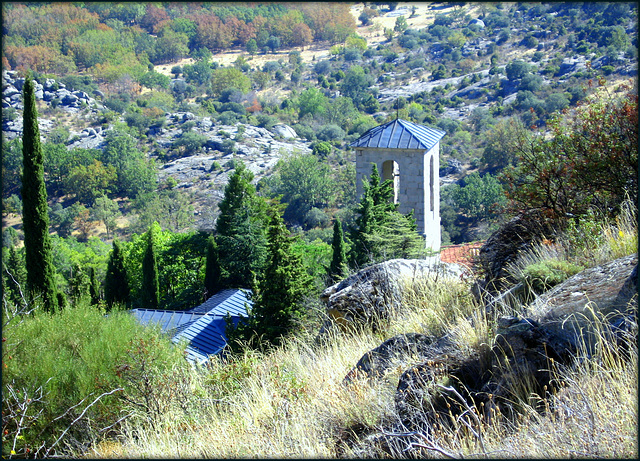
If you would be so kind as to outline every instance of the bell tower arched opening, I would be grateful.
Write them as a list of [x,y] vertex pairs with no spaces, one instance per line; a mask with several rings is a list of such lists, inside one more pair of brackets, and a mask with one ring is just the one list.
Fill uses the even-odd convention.
[[394,193],[393,198],[393,203],[398,203],[399,190],[400,186],[400,175],[399,166],[397,162],[393,160],[388,160],[382,163],[382,181],[391,180],[393,184],[393,189]]

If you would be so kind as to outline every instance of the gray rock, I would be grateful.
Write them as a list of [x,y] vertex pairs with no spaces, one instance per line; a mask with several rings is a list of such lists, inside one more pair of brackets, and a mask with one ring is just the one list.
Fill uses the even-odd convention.
[[9,86],[3,90],[3,98],[10,98],[14,95],[18,94],[19,96],[20,92],[13,86]]
[[54,79],[47,78],[45,81],[44,85],[44,89],[47,90],[51,90],[54,86],[56,82]]
[[416,333],[408,333],[395,336],[385,341],[379,346],[365,353],[352,370],[345,377],[344,382],[347,383],[359,378],[377,378],[384,377],[388,371],[399,366],[407,367],[409,362],[421,362],[432,350],[432,344],[435,338]]
[[477,259],[481,272],[485,274],[483,279],[478,280],[473,293],[490,307],[493,300],[496,296],[514,286],[517,282],[508,271],[508,266],[516,260],[521,253],[531,248],[534,244],[554,235],[555,231],[551,226],[547,225],[543,215],[537,211],[517,216],[503,225],[489,237],[481,248]]
[[544,327],[550,335],[570,344],[574,350],[584,341],[595,340],[597,326],[605,317],[607,323],[624,325],[638,309],[637,276],[638,256],[634,254],[597,267],[587,269],[571,277],[538,297],[526,310],[526,315]]
[[297,138],[297,134],[294,129],[285,124],[277,124],[273,126],[272,130],[275,134],[284,138],[287,139],[293,138]]
[[370,266],[329,287],[322,292],[321,299],[326,305],[326,313],[334,323],[343,327],[348,327],[353,324],[365,323],[377,328],[381,326],[380,322],[389,318],[393,311],[399,307],[402,296],[402,290],[405,286],[437,275],[451,276],[456,277],[448,269],[446,264],[427,260],[394,259]]
[[637,253],[579,273],[538,298],[528,308],[523,317],[499,317],[495,342],[490,350],[462,351],[444,337],[434,343],[431,351],[427,350],[423,362],[412,366],[401,375],[395,396],[396,408],[405,430],[428,430],[436,422],[443,424],[447,422],[449,411],[455,416],[465,412],[464,405],[453,391],[444,389],[438,383],[446,382],[461,395],[468,405],[484,409],[487,422],[491,416],[490,409],[499,407],[503,415],[512,418],[515,414],[510,386],[513,374],[527,378],[532,391],[542,396],[549,388],[553,377],[550,363],[569,366],[577,358],[596,352],[596,341],[604,337],[619,343],[614,349],[623,358],[631,359],[634,354],[626,354],[628,345],[636,339],[638,298],[637,289]]
[[73,94],[69,93],[62,97],[61,102],[65,105],[72,105],[78,101],[78,97]]
[[89,100],[90,98],[88,94],[86,92],[82,91],[74,91],[72,94],[78,98],[80,99]]

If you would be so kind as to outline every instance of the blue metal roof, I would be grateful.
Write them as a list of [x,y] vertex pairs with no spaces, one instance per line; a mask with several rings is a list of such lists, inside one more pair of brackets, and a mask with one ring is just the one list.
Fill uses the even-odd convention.
[[[186,348],[186,358],[189,362],[202,363],[207,361],[209,356],[218,354],[223,350],[227,343],[226,333],[225,335],[226,323],[224,316],[207,314],[171,339],[173,343],[178,344],[185,340],[189,343]],[[236,326],[239,321],[239,317],[232,317],[233,322]]]
[[442,130],[431,128],[401,119],[397,119],[387,123],[371,129],[366,132],[358,139],[350,144],[351,147],[366,147],[396,149],[420,149],[429,150],[447,133]]
[[225,333],[226,324],[225,317],[228,312],[236,326],[241,317],[247,317],[247,306],[252,306],[253,302],[249,298],[250,290],[236,289],[224,289],[212,296],[204,303],[187,311],[176,311],[145,309],[131,309],[132,314],[143,324],[158,323],[163,332],[173,335],[172,341],[175,345],[185,340],[188,344],[186,349],[187,361],[201,363],[208,360],[208,356],[220,353],[226,345],[227,341]]
[[144,309],[132,309],[131,312],[139,322],[146,325],[154,323],[159,324],[162,332],[172,334],[180,331],[203,316],[205,313],[166,310]]
[[210,297],[202,304],[189,310],[188,312],[199,313],[210,313],[216,315],[224,316],[227,312],[234,316],[247,316],[246,302],[250,307],[252,303],[249,299],[250,290],[236,289],[224,289]]

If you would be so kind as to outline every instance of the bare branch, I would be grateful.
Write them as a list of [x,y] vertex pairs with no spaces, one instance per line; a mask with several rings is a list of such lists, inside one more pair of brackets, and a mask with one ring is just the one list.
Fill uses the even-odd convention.
[[[63,432],[55,442],[49,447],[44,455],[45,459],[49,455],[50,451],[55,447],[75,423],[82,419],[86,412],[101,399],[106,396],[114,394],[116,392],[124,390],[123,388],[117,388],[111,391],[106,392],[97,397],[93,402],[86,407],[84,409],[78,417],[73,421],[70,424]],[[80,404],[73,406],[72,408],[76,407]],[[86,399],[84,399],[79,403],[81,403]],[[70,410],[69,408],[65,414]]]
[[454,387],[448,387],[438,384],[438,387],[446,391],[454,393],[460,402],[465,408],[468,413],[472,416],[474,420],[477,425],[478,429],[477,434],[463,418],[464,412],[458,419],[460,420],[470,429],[479,442],[484,456],[486,459],[487,453],[484,444],[482,433],[482,429],[480,421],[476,413],[471,409],[466,401]]

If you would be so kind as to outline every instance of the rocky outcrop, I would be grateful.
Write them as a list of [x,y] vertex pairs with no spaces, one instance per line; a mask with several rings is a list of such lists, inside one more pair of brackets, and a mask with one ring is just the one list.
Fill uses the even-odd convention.
[[277,124],[272,127],[273,133],[277,136],[279,136],[285,139],[294,139],[298,137],[297,133],[289,126],[285,124]]
[[402,288],[416,281],[439,275],[453,277],[460,277],[463,269],[451,264],[441,263],[435,260],[420,260],[394,259],[370,266],[325,289],[321,295],[321,299],[326,305],[327,313],[334,323],[344,327],[355,324],[367,324],[375,328],[380,326],[380,322],[389,318],[391,314],[399,305],[402,295]]
[[386,373],[392,369],[401,366],[407,367],[411,359],[416,360],[416,357],[424,357],[434,350],[432,345],[435,341],[435,338],[416,333],[407,333],[392,337],[384,342],[379,346],[365,353],[355,366],[346,376],[343,382],[348,383],[356,379],[369,378],[379,378],[384,377]]
[[543,215],[539,212],[532,212],[517,216],[505,224],[497,231],[489,237],[482,247],[476,261],[484,275],[484,279],[478,280],[474,289],[474,293],[478,299],[489,305],[501,293],[514,286],[518,282],[508,273],[508,266],[512,263],[523,253],[544,239],[555,236],[555,229],[549,225]]
[[[391,432],[419,431],[426,434],[451,420],[450,415],[458,416],[474,406],[483,413],[484,420],[489,422],[497,410],[505,417],[514,417],[519,410],[513,398],[513,381],[526,377],[531,391],[543,396],[547,392],[553,392],[553,365],[569,365],[577,357],[583,357],[597,350],[596,342],[604,337],[615,342],[613,350],[624,357],[626,348],[636,338],[638,299],[637,253],[581,272],[568,279],[539,297],[524,310],[520,317],[499,317],[494,343],[475,349],[463,348],[446,336],[437,339],[416,333],[395,336],[365,354],[344,379],[347,383],[358,377],[383,378],[390,369],[404,362],[407,367],[399,379],[395,396],[395,404],[399,419],[387,429]],[[380,436],[371,436],[380,443],[386,439]]]
[[569,344],[571,349],[575,350],[585,341],[594,340],[596,332],[602,322],[606,322],[616,330],[628,328],[633,322],[632,317],[636,315],[638,307],[637,276],[638,256],[634,254],[597,267],[587,269],[575,275],[538,297],[526,310],[526,315],[544,327],[550,337]]

